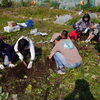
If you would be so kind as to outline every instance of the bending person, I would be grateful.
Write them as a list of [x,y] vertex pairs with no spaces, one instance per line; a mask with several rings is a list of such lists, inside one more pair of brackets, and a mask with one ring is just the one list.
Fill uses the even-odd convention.
[[0,40],[0,57],[3,58],[4,58],[4,65],[3,64],[0,63],[0,69],[4,69],[5,67],[3,66],[6,65],[8,65],[8,67],[14,67],[14,64],[12,64],[12,56],[13,50],[11,46],[9,44],[5,43],[4,42],[1,38]]
[[81,56],[80,56],[78,51],[76,47],[74,45],[70,39],[62,39],[59,35],[58,33],[54,34],[52,38],[53,42],[55,45],[53,49],[52,50],[51,54],[49,55],[49,59],[52,59],[53,56],[56,62],[57,68],[59,69],[55,70],[57,74],[65,74],[66,70],[65,72],[65,69],[62,67],[65,66],[70,69],[72,69],[79,66],[82,62],[82,60]]
[[29,37],[25,36],[21,36],[18,40],[14,46],[14,49],[16,53],[19,57],[19,58],[22,62],[24,58],[22,54],[24,51],[29,49],[30,51],[31,56],[30,61],[27,68],[30,69],[32,66],[33,61],[35,57],[35,52],[34,45],[32,41]]
[[100,31],[100,24],[93,24],[95,23],[92,24],[89,26],[91,30],[90,34],[86,40],[84,41],[87,43],[91,41]]

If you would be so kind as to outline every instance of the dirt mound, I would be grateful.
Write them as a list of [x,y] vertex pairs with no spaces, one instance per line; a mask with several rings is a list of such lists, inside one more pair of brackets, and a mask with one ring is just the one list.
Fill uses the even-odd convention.
[[19,65],[13,68],[8,69],[8,72],[6,76],[7,79],[12,77],[13,78],[19,79],[23,79],[25,75],[28,75],[27,67],[22,63],[19,64]]
[[55,63],[50,61],[47,59],[45,64],[42,62],[38,62],[34,63],[33,67],[31,69],[27,69],[27,65],[26,67],[22,62],[17,66],[13,68],[9,68],[6,70],[8,70],[6,75],[4,76],[3,80],[5,81],[3,85],[4,85],[4,89],[10,93],[14,93],[25,92],[25,90],[27,86],[27,85],[31,83],[31,84],[33,87],[33,88],[37,88],[37,87],[36,83],[34,83],[32,84],[32,81],[37,80],[35,81],[39,81],[38,78],[44,79],[43,78],[43,77],[48,76],[50,75],[48,74],[50,74],[48,69],[50,68],[54,70],[56,68],[56,64]]

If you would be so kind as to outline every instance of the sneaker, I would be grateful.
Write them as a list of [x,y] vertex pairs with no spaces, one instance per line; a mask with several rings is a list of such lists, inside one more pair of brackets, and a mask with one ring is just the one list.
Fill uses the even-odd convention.
[[65,74],[65,72],[64,72],[60,69],[58,69],[54,71],[58,74]]
[[90,40],[87,41],[90,42]]
[[85,40],[86,43],[90,42],[90,40]]
[[63,67],[61,70],[61,71],[66,73],[66,71]]
[[88,40],[85,40],[86,44]]

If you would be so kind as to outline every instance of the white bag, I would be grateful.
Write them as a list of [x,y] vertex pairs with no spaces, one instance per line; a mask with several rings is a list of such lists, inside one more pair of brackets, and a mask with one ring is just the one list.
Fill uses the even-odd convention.
[[36,28],[32,30],[31,29],[30,34],[34,34],[34,36],[37,32],[37,28]]

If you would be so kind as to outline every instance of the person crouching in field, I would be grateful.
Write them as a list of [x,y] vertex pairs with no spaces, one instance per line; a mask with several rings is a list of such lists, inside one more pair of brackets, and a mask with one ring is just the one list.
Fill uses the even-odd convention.
[[[68,35],[68,31],[67,30],[63,30],[61,33],[57,33],[59,34],[59,37],[60,35],[62,39],[70,39],[70,37]],[[53,42],[51,38],[50,42]]]
[[3,66],[6,65],[8,65],[8,67],[14,67],[14,64],[12,64],[12,57],[13,51],[12,46],[6,43],[4,43],[4,42],[1,38],[0,40],[0,57],[3,58],[4,58],[4,65],[3,64],[0,63],[0,69],[4,69],[5,67]]
[[21,36],[18,40],[14,46],[14,49],[20,60],[23,61],[24,59],[23,55],[22,54],[25,50],[29,50],[30,52],[31,58],[27,68],[30,69],[32,66],[33,61],[35,57],[35,51],[33,43],[31,39],[27,36]]
[[63,30],[61,34],[60,32],[60,36],[63,38],[61,39],[70,39],[70,37],[68,35],[68,31],[67,30]]
[[90,19],[90,15],[89,14],[85,14],[81,19],[74,24],[72,25],[75,30],[77,30],[77,31],[79,34],[80,36],[82,33],[86,33],[85,34],[89,32],[89,24],[91,23]]
[[[93,23],[89,25],[89,26],[91,30],[90,35],[88,37],[85,41],[87,43],[91,41],[91,39],[93,39],[98,33],[100,35],[100,24],[95,24]],[[100,42],[100,36],[98,38],[98,42]]]
[[80,55],[79,54],[78,50],[77,49],[74,45],[70,39],[62,39],[61,36],[60,37],[58,33],[56,33],[52,36],[52,40],[55,45],[53,49],[52,50],[51,54],[49,55],[49,59],[52,59],[53,56],[54,58],[58,69],[54,71],[58,74],[65,74],[66,72],[66,70],[62,67],[65,66],[70,69],[76,68],[77,67],[82,63],[82,59]]

